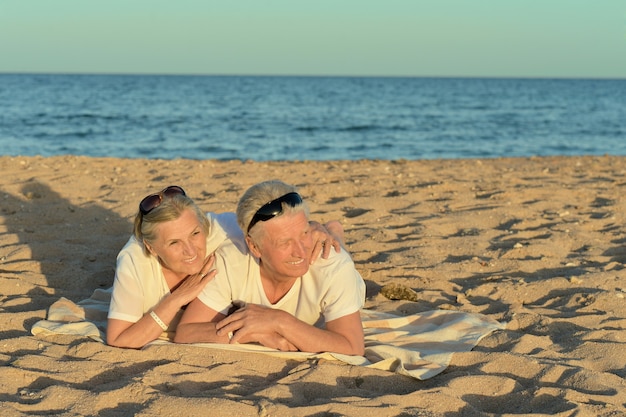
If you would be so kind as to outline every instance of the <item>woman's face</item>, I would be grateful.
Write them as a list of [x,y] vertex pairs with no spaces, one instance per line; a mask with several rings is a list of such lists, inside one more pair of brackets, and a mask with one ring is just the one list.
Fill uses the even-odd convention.
[[150,252],[159,259],[163,268],[172,272],[181,278],[199,272],[206,256],[206,235],[201,224],[195,214],[191,209],[186,209],[178,219],[163,223],[156,228],[156,239],[152,242],[146,244]]

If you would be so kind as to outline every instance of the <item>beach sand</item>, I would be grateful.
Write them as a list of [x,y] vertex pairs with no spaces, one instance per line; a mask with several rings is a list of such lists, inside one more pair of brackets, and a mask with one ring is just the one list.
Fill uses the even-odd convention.
[[[510,416],[517,415],[598,416],[626,416],[626,219],[626,157],[547,157],[482,160],[266,162],[115,159],[65,156],[61,157],[0,157],[0,416],[33,415],[88,416],[430,416]],[[367,285],[366,308],[405,315],[435,309],[449,309],[482,313],[506,323],[506,329],[490,333],[471,352],[455,354],[445,372],[425,381],[336,361],[296,361],[255,353],[243,353],[191,346],[163,345],[142,351],[113,348],[88,339],[69,336],[33,337],[29,330],[61,296],[77,302],[112,284],[116,255],[127,239],[139,199],[172,183],[183,186],[205,211],[233,211],[240,193],[259,180],[276,178],[297,185],[311,207],[312,217],[321,221],[340,219],[346,230],[347,246]],[[387,284],[400,284],[414,291],[411,300],[389,300],[380,291]]]

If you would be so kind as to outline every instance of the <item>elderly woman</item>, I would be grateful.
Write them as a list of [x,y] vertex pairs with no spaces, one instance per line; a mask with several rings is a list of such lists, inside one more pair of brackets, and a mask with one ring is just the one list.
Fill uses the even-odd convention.
[[[209,212],[205,215],[181,187],[172,185],[157,193],[148,195],[140,202],[134,225],[134,233],[118,255],[115,277],[107,325],[107,343],[115,347],[139,348],[159,338],[172,339],[183,308],[196,297],[215,274],[213,252],[225,242],[243,240],[242,234],[233,213],[214,214]],[[316,257],[324,249],[322,256],[327,256],[332,245],[339,251],[339,243],[322,229],[319,224],[315,224],[317,244],[312,255]],[[341,227],[332,227],[336,233],[341,234]]]
[[[364,351],[364,338],[360,315],[365,296],[365,285],[349,255],[343,250],[332,254],[326,259],[318,259],[311,263],[310,249],[314,244],[309,223],[307,206],[294,187],[279,181],[267,181],[251,187],[240,199],[237,209],[237,218],[240,228],[246,232],[245,244],[233,242],[222,245],[216,253],[217,275],[188,306],[181,319],[175,342],[258,343],[264,346],[282,350],[296,350],[312,352],[327,351],[361,356]],[[231,313],[232,307],[239,307],[236,311]]]

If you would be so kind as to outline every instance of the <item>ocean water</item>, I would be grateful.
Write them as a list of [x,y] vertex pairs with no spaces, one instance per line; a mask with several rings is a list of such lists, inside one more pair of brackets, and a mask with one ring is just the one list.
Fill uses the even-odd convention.
[[626,80],[528,79],[292,77],[109,75],[68,75],[0,74],[0,155],[74,155],[172,159],[177,158],[203,159],[284,160],[490,158],[505,156],[585,155],[626,155]]

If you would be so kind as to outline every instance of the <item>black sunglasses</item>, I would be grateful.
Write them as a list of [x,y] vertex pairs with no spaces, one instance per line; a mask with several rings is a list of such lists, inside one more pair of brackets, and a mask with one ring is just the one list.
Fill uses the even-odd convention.
[[248,233],[254,225],[260,221],[267,221],[282,213],[282,203],[286,203],[293,207],[302,204],[303,200],[299,194],[295,192],[290,192],[280,197],[265,204],[257,210],[249,224],[247,230]]
[[174,185],[167,187],[158,193],[153,194],[146,196],[140,203],[138,207],[143,216],[147,214],[159,206],[162,202],[164,197],[171,197],[177,195],[186,195],[185,191],[181,187]]

